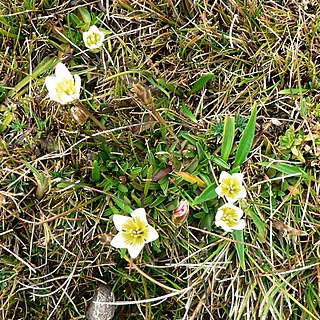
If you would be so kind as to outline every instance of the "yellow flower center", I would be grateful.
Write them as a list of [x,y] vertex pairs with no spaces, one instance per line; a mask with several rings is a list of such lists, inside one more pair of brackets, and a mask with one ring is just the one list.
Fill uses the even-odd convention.
[[97,44],[101,39],[101,35],[98,33],[92,32],[94,33],[89,34],[87,38],[87,43],[89,46]]
[[223,215],[221,218],[221,220],[225,222],[229,227],[233,227],[237,225],[239,220],[238,221],[238,216],[236,210],[233,208],[227,206],[221,209],[223,211]]
[[148,240],[150,231],[149,232],[148,224],[143,220],[139,218],[133,218],[129,220],[128,221],[128,222],[124,224],[122,228],[124,241],[125,241],[126,245],[134,246],[138,246],[143,244]]
[[56,86],[56,94],[58,98],[62,100],[64,95],[66,95],[70,96],[76,94],[76,88],[75,84],[74,79],[70,78],[65,78],[60,81],[59,81]]
[[242,188],[241,184],[237,178],[230,176],[232,177],[227,177],[222,180],[221,187],[222,195],[227,197],[228,198],[236,198],[239,194],[240,193]]

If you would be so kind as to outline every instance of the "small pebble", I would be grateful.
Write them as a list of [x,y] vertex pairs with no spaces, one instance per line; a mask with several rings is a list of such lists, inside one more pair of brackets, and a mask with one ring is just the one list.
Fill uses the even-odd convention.
[[111,320],[113,319],[116,308],[116,306],[107,304],[104,302],[112,302],[116,301],[110,287],[103,284],[100,284],[90,304],[86,314],[88,319],[89,320]]

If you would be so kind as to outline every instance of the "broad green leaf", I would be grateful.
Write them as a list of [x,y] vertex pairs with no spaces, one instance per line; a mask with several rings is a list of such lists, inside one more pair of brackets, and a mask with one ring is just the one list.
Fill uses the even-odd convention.
[[214,162],[221,167],[225,169],[229,169],[228,170],[230,169],[230,165],[227,163],[222,159],[220,157],[212,156],[211,158],[213,161]]
[[252,112],[248,122],[245,129],[244,130],[240,140],[238,148],[236,154],[235,161],[233,167],[236,167],[242,165],[249,153],[251,149],[253,143],[255,131],[256,123],[257,107],[256,103],[252,110]]
[[242,268],[244,272],[246,269],[245,263],[244,246],[244,241],[243,230],[234,230],[232,233],[233,239],[242,243],[235,242],[235,246],[239,260],[241,268]]
[[184,114],[186,116],[191,120],[196,123],[197,123],[197,119],[196,118],[193,114],[188,107],[187,107],[185,102],[182,102],[182,103],[181,107]]
[[290,164],[282,163],[277,163],[271,164],[268,162],[259,162],[260,165],[265,166],[269,168],[271,168],[288,175],[296,174],[300,174],[305,177],[308,177],[308,174],[302,170],[298,167]]
[[210,184],[203,192],[194,199],[193,204],[194,205],[196,205],[204,202],[207,201],[211,200],[217,197],[217,194],[215,190],[217,186],[215,182],[211,184]]
[[234,140],[235,130],[235,118],[233,117],[226,116],[224,124],[224,128],[222,140],[221,154],[221,158],[226,162],[228,161],[232,148]]
[[[112,198],[112,199],[114,202],[122,212],[131,213],[132,211],[132,209],[129,204],[127,204],[122,200],[115,197]],[[115,207],[114,209],[114,213],[116,213],[116,211],[118,211]],[[110,203],[109,206],[111,209]]]
[[182,171],[178,172],[175,172],[175,174],[176,174],[183,179],[188,182],[194,184],[192,183],[196,183],[200,188],[206,188],[207,186],[207,184],[202,180],[196,176],[193,175],[187,172],[183,172]]
[[80,7],[79,5],[78,10],[79,12],[82,17],[83,21],[87,23],[88,24],[92,23],[91,22],[91,17],[90,12],[84,7]]
[[197,80],[192,88],[188,93],[188,97],[189,96],[197,92],[203,88],[207,83],[209,80],[213,78],[214,74],[213,73],[209,73],[203,76],[198,80]]
[[214,214],[211,213],[207,213],[201,220],[201,226],[209,231],[213,230],[212,229],[212,226],[214,218]]

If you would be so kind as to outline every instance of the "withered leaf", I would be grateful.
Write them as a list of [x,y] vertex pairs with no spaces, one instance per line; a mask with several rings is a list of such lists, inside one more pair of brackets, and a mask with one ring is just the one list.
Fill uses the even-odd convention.
[[170,166],[168,167],[160,170],[153,176],[152,181],[158,181],[165,177],[172,172],[172,166]]
[[298,229],[294,228],[291,227],[279,220],[272,220],[272,224],[274,228],[278,230],[281,234],[285,235],[290,234],[288,235],[303,236],[309,235],[307,233]]

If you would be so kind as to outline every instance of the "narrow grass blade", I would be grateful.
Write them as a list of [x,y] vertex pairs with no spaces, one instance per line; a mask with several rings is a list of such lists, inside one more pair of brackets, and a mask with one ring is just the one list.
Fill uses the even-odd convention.
[[18,93],[18,92],[32,80],[36,79],[41,74],[53,69],[55,65],[60,61],[56,58],[45,57],[34,70],[32,74],[27,76],[18,83],[13,89],[8,92],[8,96],[11,97]]
[[237,167],[241,165],[244,162],[250,151],[252,146],[255,132],[256,121],[257,109],[257,105],[255,104],[252,111],[251,115],[245,129],[244,130],[241,138],[239,144],[236,154],[234,165],[233,167]]
[[257,228],[258,230],[258,236],[261,241],[264,242],[266,241],[266,234],[267,230],[266,229],[265,224],[261,219],[252,209],[248,208],[249,209],[245,210],[246,216],[250,216],[252,218],[253,222]]
[[224,128],[222,140],[221,157],[225,162],[227,162],[229,158],[229,156],[231,152],[234,140],[235,130],[235,118],[233,117],[226,116],[224,124]]
[[207,83],[209,80],[213,78],[214,74],[210,73],[207,74],[203,76],[198,80],[197,80],[192,88],[188,93],[188,97],[189,96],[197,92],[203,88]]
[[292,94],[294,95],[307,92],[308,90],[309,89],[297,88],[291,88],[287,89],[284,89],[279,91],[278,94],[282,94],[287,95]]
[[101,176],[100,172],[100,168],[97,160],[94,160],[93,164],[92,175],[92,179],[95,181],[100,181]]
[[185,102],[183,102],[181,106],[183,112],[185,116],[186,116],[192,121],[196,123],[197,123],[197,119],[196,118],[193,114],[188,107],[187,107]]
[[242,243],[235,242],[235,246],[239,260],[240,265],[244,272],[246,269],[245,263],[244,246],[244,241],[243,230],[236,230],[232,232],[233,239]]

